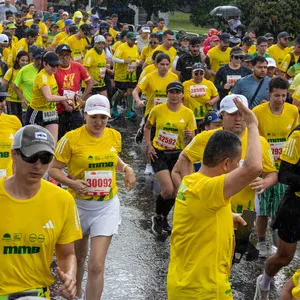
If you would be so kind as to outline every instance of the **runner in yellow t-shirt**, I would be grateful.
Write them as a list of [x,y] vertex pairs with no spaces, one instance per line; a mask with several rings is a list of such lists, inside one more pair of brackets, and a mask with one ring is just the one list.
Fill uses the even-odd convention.
[[204,74],[205,66],[201,63],[195,63],[192,68],[192,79],[184,82],[183,84],[184,88],[184,105],[192,110],[197,121],[202,121],[207,111],[211,110],[213,106],[217,103],[219,99],[219,95],[217,90],[214,84],[210,81],[204,78]]
[[152,32],[155,33],[163,34],[163,33],[168,29],[164,27],[165,23],[165,20],[163,18],[159,18],[157,23],[157,27],[153,28]]
[[300,85],[298,85],[292,95],[293,102],[291,103],[294,105],[298,108],[299,114],[300,112]]
[[151,33],[149,37],[149,42],[148,46],[144,47],[142,50],[140,57],[141,61],[141,65],[143,65],[148,59],[153,52],[159,45],[159,38],[158,34],[154,33]]
[[[154,171],[160,184],[161,190],[156,200],[156,215],[152,216],[152,230],[154,234],[160,235],[164,233],[170,234],[172,229],[168,222],[167,217],[174,204],[176,192],[171,177],[171,171],[181,151],[184,147],[186,141],[190,141],[193,138],[196,125],[195,119],[192,111],[183,105],[183,86],[181,82],[177,81],[173,81],[167,85],[166,89],[167,97],[167,102],[158,105],[152,108],[148,117],[144,130],[145,138],[147,146],[147,150],[148,160],[150,161]],[[155,125],[155,136],[151,140],[151,128]]]
[[133,101],[132,92],[136,85],[137,81],[136,71],[139,57],[138,48],[135,43],[136,41],[136,34],[132,32],[127,32],[126,37],[127,37],[127,41],[119,46],[114,54],[112,60],[115,65],[115,70],[114,74],[115,86],[118,90],[114,95],[112,99],[113,107],[113,111],[112,113],[113,117],[118,117],[119,113],[117,107],[118,104],[121,100],[125,92],[127,93],[127,109],[125,117],[129,119],[135,118],[136,115],[132,112],[132,107]]
[[0,212],[6,212],[1,214],[0,239],[1,254],[0,259],[0,299],[14,299],[29,296],[37,296],[50,299],[49,287],[55,282],[50,268],[55,249],[57,254],[58,263],[57,274],[62,284],[59,289],[61,294],[64,298],[71,299],[75,297],[76,258],[74,248],[74,241],[82,238],[78,214],[73,197],[66,191],[42,179],[49,166],[54,154],[54,140],[49,131],[39,126],[31,125],[19,129],[15,135],[11,151],[14,167],[14,175],[6,179],[0,179]]
[[[110,113],[110,106],[109,101],[104,95],[93,95],[86,101],[85,110],[86,125],[67,133],[60,141],[57,146],[54,160],[49,171],[50,176],[67,186],[76,201],[82,226],[83,239],[77,243],[76,252],[78,264],[77,277],[77,297],[83,297],[81,287],[87,253],[84,249],[88,247],[89,235],[91,239],[91,252],[88,261],[88,273],[86,293],[91,299],[101,299],[104,278],[103,274],[105,258],[113,235],[117,234],[120,221],[120,202],[117,194],[118,190],[116,179],[116,170],[125,173],[124,181],[126,190],[130,191],[135,184],[135,176],[133,170],[118,157],[121,150],[121,136],[118,131],[106,127]],[[67,164],[69,176],[67,177],[62,170]]]
[[[280,164],[280,156],[285,145],[288,136],[292,129],[298,125],[298,111],[296,107],[290,104],[285,102],[289,85],[287,80],[279,76],[271,79],[269,86],[269,102],[256,106],[253,111],[258,120],[258,126],[261,137],[262,136],[267,140],[271,148],[277,170],[279,170]],[[260,257],[264,257],[268,256],[268,252],[265,239],[268,217],[271,217],[274,221],[277,211],[278,205],[286,190],[287,186],[278,182],[275,186],[271,187],[258,196],[259,204],[256,209],[258,215],[256,225],[259,241],[257,247],[260,251]]]
[[[294,41],[294,50],[285,55],[279,69],[282,73],[287,73],[290,67],[299,62],[300,50],[300,37],[297,37]],[[285,75],[288,76],[288,74]]]
[[55,52],[49,51],[43,56],[43,68],[38,74],[35,79],[33,87],[32,98],[30,105],[27,110],[25,121],[25,124],[36,124],[44,127],[48,129],[51,133],[56,141],[58,136],[58,117],[56,107],[56,102],[65,101],[69,101],[74,99],[74,95],[57,96],[58,89],[54,74],[60,64],[59,58]]
[[25,33],[25,38],[20,39],[17,43],[16,46],[16,51],[17,53],[20,51],[24,51],[28,52],[30,46],[36,42],[38,36],[38,32],[37,31],[32,29],[28,29]]
[[231,213],[231,197],[248,186],[261,172],[262,151],[257,126],[257,121],[253,113],[237,100],[236,103],[242,116],[247,120],[248,132],[247,149],[243,167],[239,167],[239,162],[242,155],[242,147],[240,139],[233,132],[218,130],[208,141],[203,158],[203,164],[199,172],[184,177],[177,194],[173,220],[173,227],[171,239],[170,259],[167,282],[168,300],[184,299],[193,299],[197,300],[212,299],[224,300],[233,298],[230,283],[230,275],[232,256],[234,245],[234,222],[245,226],[245,221],[239,216]]

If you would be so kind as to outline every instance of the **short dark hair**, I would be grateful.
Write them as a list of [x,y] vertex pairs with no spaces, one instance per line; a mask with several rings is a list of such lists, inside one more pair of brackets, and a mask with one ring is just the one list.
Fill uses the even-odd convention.
[[174,35],[174,32],[171,30],[167,30],[163,32],[163,37],[166,37],[168,35]]
[[31,28],[25,30],[25,37],[27,38],[34,37],[38,36],[38,31],[33,29],[29,29]]
[[195,36],[191,38],[189,42],[189,45],[200,45],[201,43],[201,39],[199,37]]
[[155,59],[156,63],[160,63],[163,59],[167,59],[170,63],[170,58],[168,54],[164,53],[159,53],[156,57]]
[[280,76],[276,76],[271,79],[269,83],[269,93],[273,93],[272,92],[275,88],[279,89],[288,90],[290,84],[289,84],[288,80]]
[[215,167],[219,164],[225,159],[228,158],[232,160],[236,158],[239,155],[241,147],[242,146],[241,141],[237,135],[230,131],[224,130],[218,130],[211,136],[205,148],[203,158],[203,165],[211,168]]
[[150,38],[154,38],[159,39],[159,35],[156,33],[151,33],[149,37]]
[[118,14],[114,13],[111,15],[111,18],[118,17]]
[[260,44],[268,42],[268,39],[264,36],[259,36],[257,39],[257,45],[261,45]]
[[157,50],[153,52],[152,57],[151,57],[154,62],[156,60],[156,56],[161,53],[165,53],[164,52],[160,50]]
[[165,19],[163,18],[159,18],[158,21],[158,23],[162,21],[164,21],[165,23]]
[[265,57],[261,56],[256,56],[256,57],[252,59],[252,66],[254,66],[258,63],[262,63],[264,62],[268,63]]

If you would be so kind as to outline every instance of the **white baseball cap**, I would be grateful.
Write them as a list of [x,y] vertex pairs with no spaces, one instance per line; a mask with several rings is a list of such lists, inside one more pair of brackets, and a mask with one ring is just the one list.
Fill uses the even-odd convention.
[[102,95],[94,95],[87,99],[85,106],[85,110],[84,111],[89,115],[101,114],[110,117],[110,104],[108,98]]
[[232,94],[224,97],[221,101],[220,106],[220,110],[218,111],[218,115],[219,114],[224,111],[230,114],[235,113],[238,109],[233,101],[233,99],[237,97],[238,98],[242,101],[243,105],[247,107],[248,109],[248,102],[247,98],[243,95],[237,94]]
[[145,33],[150,33],[151,32],[150,27],[146,26],[143,26],[141,29],[142,32]]
[[4,34],[0,34],[0,44],[9,44],[9,40],[8,36]]
[[267,67],[277,67],[276,62],[273,58],[266,58],[267,62],[268,62]]
[[94,38],[94,43],[105,42],[105,40],[104,36],[100,35],[96,35]]

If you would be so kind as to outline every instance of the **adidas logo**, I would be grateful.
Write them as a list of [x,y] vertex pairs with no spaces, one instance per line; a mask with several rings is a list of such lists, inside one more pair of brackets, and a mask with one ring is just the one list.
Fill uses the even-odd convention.
[[291,125],[289,124],[287,127],[287,129],[291,129]]
[[110,152],[116,152],[116,149],[113,147],[111,147]]
[[178,122],[184,123],[185,122],[184,119],[182,119]]
[[14,135],[11,133],[9,137],[9,139],[14,139]]
[[54,229],[54,226],[51,220],[49,220],[42,228],[50,229]]

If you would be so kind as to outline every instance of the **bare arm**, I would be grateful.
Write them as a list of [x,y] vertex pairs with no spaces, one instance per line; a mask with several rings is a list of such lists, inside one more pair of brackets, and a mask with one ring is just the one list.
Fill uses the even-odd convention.
[[226,175],[224,185],[224,198],[227,199],[234,195],[240,191],[258,177],[262,171],[262,150],[258,128],[258,122],[254,114],[250,109],[246,108],[238,98],[235,98],[234,101],[240,112],[244,118],[248,128],[248,145],[246,155],[244,162],[242,166],[237,168],[231,172]]
[[94,82],[93,81],[91,77],[90,80],[89,78],[86,82],[85,80],[86,86],[84,92],[82,95],[82,99],[85,101],[88,97],[93,87]]
[[212,106],[214,106],[219,100],[219,95],[216,96],[211,98],[207,103],[208,104]]
[[120,172],[125,173],[124,182],[126,190],[129,191],[135,186],[136,181],[136,177],[132,168],[127,164],[119,157],[116,169]]
[[147,120],[147,121],[144,127],[144,135],[147,146],[147,153],[149,160],[154,161],[157,157],[156,152],[152,144],[150,136],[151,134],[151,129],[153,125]]
[[133,98],[138,106],[142,108],[143,107],[145,107],[145,101],[142,101],[139,96],[140,92],[141,94],[141,90],[140,88],[136,86],[132,93]]
[[[43,85],[41,89],[45,98],[48,102],[57,102],[69,100],[73,100],[73,98],[71,98],[71,99],[66,96],[62,96],[52,95],[51,92],[50,87],[46,85]],[[73,97],[75,96],[70,96]]]

